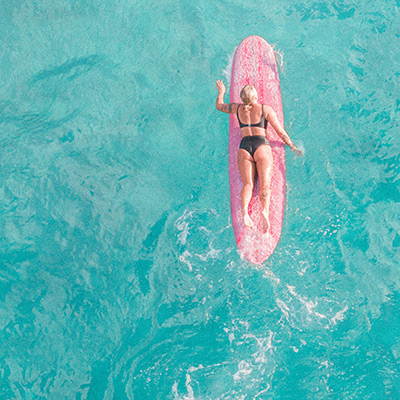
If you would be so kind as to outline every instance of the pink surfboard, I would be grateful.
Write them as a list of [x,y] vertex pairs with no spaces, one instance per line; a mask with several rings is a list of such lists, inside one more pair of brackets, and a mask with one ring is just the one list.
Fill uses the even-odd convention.
[[[273,157],[273,173],[271,185],[271,200],[269,213],[270,227],[268,234],[263,234],[261,215],[262,208],[258,193],[258,179],[255,185],[249,208],[250,215],[256,227],[251,229],[244,226],[241,208],[241,190],[243,186],[237,163],[237,156],[241,138],[239,123],[235,114],[231,114],[229,132],[229,172],[231,207],[232,221],[238,249],[243,256],[253,264],[260,264],[267,260],[276,247],[279,240],[282,228],[285,200],[285,144],[268,123],[267,135],[271,145]],[[269,105],[273,108],[283,127],[283,115],[279,77],[273,48],[262,38],[258,36],[249,36],[241,42],[236,50],[233,62],[230,89],[230,102],[241,103],[240,94],[241,89],[247,84],[253,84],[257,90],[259,103]]]

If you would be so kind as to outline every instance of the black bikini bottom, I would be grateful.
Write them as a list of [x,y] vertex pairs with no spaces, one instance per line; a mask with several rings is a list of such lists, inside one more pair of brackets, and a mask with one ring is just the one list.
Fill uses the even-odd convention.
[[252,136],[246,136],[242,138],[240,145],[240,149],[244,149],[245,150],[253,157],[255,152],[260,146],[265,144],[269,144],[269,143],[268,139],[264,136],[260,135],[256,135]]

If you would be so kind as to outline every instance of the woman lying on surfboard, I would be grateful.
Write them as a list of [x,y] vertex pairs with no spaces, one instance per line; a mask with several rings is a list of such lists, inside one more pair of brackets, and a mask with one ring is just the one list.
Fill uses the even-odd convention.
[[241,193],[241,199],[244,224],[250,228],[254,227],[253,222],[249,216],[248,207],[251,199],[254,184],[255,172],[258,174],[260,187],[260,199],[263,209],[262,213],[263,229],[265,233],[269,230],[269,208],[271,193],[270,185],[272,176],[272,167],[273,159],[270,144],[266,136],[268,121],[279,136],[298,156],[302,156],[303,152],[294,145],[289,136],[280,123],[274,111],[270,106],[257,104],[258,96],[256,89],[251,85],[247,85],[241,90],[240,97],[244,104],[232,103],[228,104],[224,103],[224,96],[226,89],[224,84],[220,79],[216,83],[218,91],[218,95],[216,103],[216,108],[220,111],[227,113],[236,113],[241,131],[242,138],[238,154],[238,165],[243,183],[243,187]]

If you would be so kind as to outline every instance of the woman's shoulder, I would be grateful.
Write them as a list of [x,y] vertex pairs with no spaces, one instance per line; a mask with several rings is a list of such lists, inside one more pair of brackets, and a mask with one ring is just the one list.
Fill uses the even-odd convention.
[[270,105],[266,104],[262,104],[263,108],[265,109],[272,110],[272,107]]
[[271,106],[267,104],[264,104],[262,105],[264,114],[267,118],[267,116],[269,113],[274,111],[272,107]]

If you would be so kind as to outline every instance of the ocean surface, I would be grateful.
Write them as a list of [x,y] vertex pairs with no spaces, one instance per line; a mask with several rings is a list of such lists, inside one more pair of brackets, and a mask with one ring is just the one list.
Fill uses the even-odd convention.
[[[0,399],[227,400],[302,399],[400,399],[400,139],[400,0],[269,1],[109,0],[0,0]],[[294,142],[306,150],[303,159],[286,150],[287,196],[282,236],[274,253],[262,266],[253,266],[238,255],[231,222],[228,171],[228,116],[215,110],[216,79],[228,82],[234,50],[245,37],[256,33],[274,45],[281,61],[280,78],[286,128]]]

